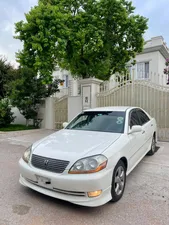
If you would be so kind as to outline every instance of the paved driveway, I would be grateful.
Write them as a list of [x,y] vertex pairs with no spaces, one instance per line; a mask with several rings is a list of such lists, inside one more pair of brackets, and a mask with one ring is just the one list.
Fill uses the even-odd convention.
[[154,157],[146,157],[128,177],[124,197],[116,204],[109,203],[99,208],[89,208],[77,206],[69,203],[48,197],[23,187],[18,182],[19,175],[18,164],[18,160],[22,155],[26,147],[36,140],[51,133],[53,131],[41,130],[41,131],[30,133],[28,132],[24,135],[17,136],[0,134],[0,217],[0,225],[73,225],[140,225],[169,225],[169,143],[159,143],[160,148]]

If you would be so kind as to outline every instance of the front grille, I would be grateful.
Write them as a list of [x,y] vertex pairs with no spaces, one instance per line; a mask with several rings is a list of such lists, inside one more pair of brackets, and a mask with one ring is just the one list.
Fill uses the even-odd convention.
[[60,160],[56,159],[53,159],[49,158],[36,155],[34,155],[33,153],[31,162],[34,167],[45,170],[57,173],[63,173],[67,166],[68,166],[69,162],[69,161]]

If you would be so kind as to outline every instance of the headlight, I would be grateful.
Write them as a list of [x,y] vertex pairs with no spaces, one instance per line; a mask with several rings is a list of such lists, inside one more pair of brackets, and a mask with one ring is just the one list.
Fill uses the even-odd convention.
[[26,150],[23,155],[23,157],[22,157],[25,162],[28,163],[31,155],[32,146],[31,146],[27,149]]
[[101,155],[97,155],[95,156],[94,156],[86,158],[79,160],[73,165],[69,171],[69,174],[79,174],[94,173],[102,170],[106,167],[107,163],[107,158],[105,156]]

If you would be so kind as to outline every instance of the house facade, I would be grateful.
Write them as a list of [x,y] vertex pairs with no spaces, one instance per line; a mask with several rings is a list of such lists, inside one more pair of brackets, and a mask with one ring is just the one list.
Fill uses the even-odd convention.
[[64,80],[64,82],[62,86],[61,83],[59,87],[60,91],[60,92],[55,94],[55,97],[61,97],[68,94],[68,89],[69,87],[69,92],[72,92],[68,95],[75,96],[79,95],[79,87],[80,89],[79,85],[78,80],[75,80],[72,76],[70,72],[66,70],[60,69],[59,66],[57,66],[55,71],[54,71],[52,76],[53,76],[54,79],[59,79]]
[[[168,57],[169,59],[169,50],[162,36],[158,36],[150,39],[151,40],[146,41],[142,52],[136,55],[136,64],[133,66],[130,61],[127,66],[133,79],[140,80],[150,80],[154,83],[159,84],[163,86],[167,86],[167,79],[166,75],[164,75],[165,62]],[[63,79],[65,81],[63,86],[60,86],[61,94],[66,93],[66,89],[68,89],[68,87],[71,87],[71,95],[76,96],[79,90],[78,87],[78,83],[77,81],[73,79],[70,72],[66,70],[62,70],[58,67],[57,67],[52,76],[59,79]],[[117,85],[117,83],[113,74],[109,81],[105,84],[105,88],[110,89]]]
[[151,40],[146,41],[144,47],[143,51],[139,54],[137,54],[135,59],[136,63],[133,67],[130,63],[129,68],[131,75],[134,70],[134,79],[140,80],[143,79],[148,79],[155,83],[165,86],[167,78],[164,74],[165,62],[168,57],[169,59],[169,50],[162,36],[158,36],[158,37],[151,38]]

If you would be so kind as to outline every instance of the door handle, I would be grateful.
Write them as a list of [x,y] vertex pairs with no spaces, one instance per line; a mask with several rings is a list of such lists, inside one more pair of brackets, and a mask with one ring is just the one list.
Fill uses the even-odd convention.
[[146,131],[142,131],[142,134],[146,133],[144,132]]
[[153,126],[153,124],[150,125]]

